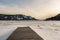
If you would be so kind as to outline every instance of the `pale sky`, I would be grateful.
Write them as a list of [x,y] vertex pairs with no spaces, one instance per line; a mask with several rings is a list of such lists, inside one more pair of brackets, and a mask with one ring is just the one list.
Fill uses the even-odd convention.
[[53,16],[58,15],[56,14],[60,13],[60,0],[0,0],[0,14],[22,14],[34,17],[38,19],[43,19]]

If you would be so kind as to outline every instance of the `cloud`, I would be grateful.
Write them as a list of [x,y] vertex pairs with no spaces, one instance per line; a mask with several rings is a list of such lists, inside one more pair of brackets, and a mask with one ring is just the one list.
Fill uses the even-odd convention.
[[32,2],[32,0],[0,0],[0,3],[4,5],[13,5],[11,4],[16,5],[24,5],[28,4]]
[[3,13],[10,14],[22,14],[29,15],[38,19],[44,19],[48,17],[54,16],[56,13],[54,4],[55,6],[56,2],[55,1],[59,2],[56,0],[51,1],[53,0],[0,0],[0,13],[1,13],[5,14]]

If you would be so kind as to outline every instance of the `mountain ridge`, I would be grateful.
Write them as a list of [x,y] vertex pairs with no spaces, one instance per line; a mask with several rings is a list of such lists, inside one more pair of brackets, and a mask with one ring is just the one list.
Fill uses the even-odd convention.
[[28,16],[21,14],[0,14],[0,20],[38,20],[36,18],[29,16]]
[[45,19],[47,20],[60,20],[60,14],[57,14],[56,16]]

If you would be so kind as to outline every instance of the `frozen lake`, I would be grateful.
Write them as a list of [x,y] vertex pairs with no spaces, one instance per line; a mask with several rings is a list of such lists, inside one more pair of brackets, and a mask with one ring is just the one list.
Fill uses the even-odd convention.
[[60,21],[0,21],[0,40],[6,40],[17,27],[27,27],[28,26],[33,30],[40,36],[45,40],[60,40]]

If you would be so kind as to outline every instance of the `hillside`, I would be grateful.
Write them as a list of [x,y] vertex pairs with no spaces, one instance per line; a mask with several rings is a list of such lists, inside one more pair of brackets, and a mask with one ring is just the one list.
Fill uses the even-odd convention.
[[36,20],[36,19],[30,16],[23,15],[21,14],[11,15],[13,14],[9,15],[11,14],[0,14],[0,20]]
[[53,17],[49,18],[45,19],[47,20],[60,20],[60,14],[57,15]]

